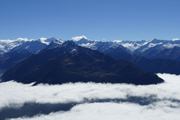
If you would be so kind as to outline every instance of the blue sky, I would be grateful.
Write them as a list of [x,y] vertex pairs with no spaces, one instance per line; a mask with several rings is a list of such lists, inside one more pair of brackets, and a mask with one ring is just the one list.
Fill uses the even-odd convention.
[[160,39],[164,39],[169,40],[175,38],[180,38],[180,0],[0,0],[0,39],[15,39],[19,37],[31,39],[37,39],[41,37],[54,37],[65,40],[71,39],[72,37],[77,36],[85,35],[89,39],[110,41],[115,40],[150,40],[154,38]]

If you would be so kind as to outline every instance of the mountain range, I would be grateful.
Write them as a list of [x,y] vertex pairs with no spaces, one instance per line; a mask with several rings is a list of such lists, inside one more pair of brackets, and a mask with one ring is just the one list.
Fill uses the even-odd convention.
[[31,55],[30,57],[14,66],[8,70],[3,74],[2,79],[4,81],[14,80],[18,82],[26,83],[30,83],[34,82],[34,85],[41,83],[56,84],[61,84],[71,82],[87,82],[108,83],[128,83],[138,85],[142,85],[155,84],[163,82],[163,80],[153,73],[148,71],[142,70],[133,64],[125,60],[117,60],[96,50],[94,50],[77,45],[74,41],[66,41],[62,43],[58,40],[54,40],[44,49],[36,54]]
[[[180,40],[162,40],[154,39],[150,41],[144,41],[146,40],[138,41],[129,41],[115,40],[112,42],[105,42],[87,39],[86,38],[82,38],[81,40],[75,41],[75,43],[81,46],[93,49],[94,50],[99,50],[97,51],[108,53],[107,51],[112,51],[109,49],[120,49],[127,53],[132,54],[138,56],[142,56],[151,59],[158,58],[176,60],[180,61]],[[37,51],[42,49],[41,46],[36,46],[38,45],[38,42],[42,44],[47,46],[51,41],[56,40],[60,40],[53,37],[48,39],[44,38],[41,38],[37,40],[31,40],[20,38],[19,38],[16,40],[0,40],[0,55],[2,55],[6,53],[11,51],[13,48],[20,49],[26,49],[31,52],[33,51],[33,53],[37,52]],[[31,48],[28,48],[28,46],[31,46]]]
[[96,41],[85,39],[84,38],[82,39],[76,42],[76,43],[82,46],[101,51],[102,52],[106,52],[110,50],[108,49],[121,49],[121,51],[123,51],[135,56],[142,56],[151,59],[160,58],[165,59],[178,60],[179,62],[180,58],[180,40],[172,41],[174,40],[162,40],[154,39],[150,41],[144,41],[146,40],[138,41],[125,41],[115,40],[112,42],[106,42]]
[[118,41],[118,40],[111,42],[102,42],[85,39],[81,39],[81,40],[75,42],[78,44],[82,46],[97,50],[110,56],[116,59],[124,59],[136,65],[140,68],[149,71],[156,73],[163,73],[180,74],[180,60],[179,62],[180,54],[180,40],[172,41],[174,40],[160,40],[154,39],[150,41],[143,41],[145,40],[139,41]]
[[[162,40],[154,39],[150,41],[144,41],[146,40],[138,41],[124,41],[116,40],[112,42],[105,42],[87,39],[83,38],[77,41],[74,41],[77,45],[99,51],[116,59],[121,60],[123,59],[133,63],[142,69],[156,73],[165,73],[180,74],[180,40],[172,41],[174,40]],[[0,40],[0,72],[4,72],[8,69],[31,56],[31,55],[36,54],[47,47],[53,47],[57,45],[57,44],[62,45],[64,41],[62,40],[57,39],[53,37],[48,39],[43,38],[36,40],[29,40],[20,38],[16,40]]]

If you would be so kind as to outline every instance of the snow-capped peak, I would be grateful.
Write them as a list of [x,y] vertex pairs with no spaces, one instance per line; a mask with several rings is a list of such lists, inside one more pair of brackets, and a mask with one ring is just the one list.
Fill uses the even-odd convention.
[[122,40],[113,40],[113,42],[118,43],[122,42]]
[[26,38],[18,38],[15,40],[20,41],[28,41],[28,39]]
[[78,36],[72,37],[73,40],[78,41],[82,39],[87,39],[87,37],[83,35],[82,36]]
[[47,45],[49,45],[52,41],[56,40],[60,40],[55,38],[56,37],[47,38],[43,38],[43,37],[37,40],[38,41],[39,41]]

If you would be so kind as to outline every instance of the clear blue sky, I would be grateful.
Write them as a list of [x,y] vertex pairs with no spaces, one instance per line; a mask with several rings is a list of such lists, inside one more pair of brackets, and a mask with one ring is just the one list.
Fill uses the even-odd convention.
[[180,38],[180,0],[0,0],[0,39],[15,39],[21,37],[31,39],[37,39],[41,37],[55,37],[61,39],[66,40],[70,39],[75,36],[85,35],[88,39],[101,40],[105,39],[106,41],[117,40],[150,40],[154,38],[161,39],[165,39],[169,40],[175,38]]

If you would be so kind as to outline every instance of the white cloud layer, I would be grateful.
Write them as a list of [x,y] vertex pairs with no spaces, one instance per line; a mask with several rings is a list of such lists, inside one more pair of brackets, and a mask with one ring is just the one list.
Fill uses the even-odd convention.
[[165,83],[154,85],[143,86],[141,85],[138,86],[125,84],[111,84],[89,83],[78,83],[72,84],[72,83],[60,85],[46,85],[30,86],[33,84],[26,84],[26,85],[18,83],[12,81],[4,83],[0,83],[0,96],[4,96],[0,98],[0,112],[3,107],[12,107],[12,103],[16,107],[21,107],[25,103],[29,102],[40,103],[61,103],[82,102],[86,99],[90,100],[101,99],[125,99],[129,96],[146,97],[154,96],[158,100],[144,106],[139,104],[127,102],[121,102],[113,103],[115,102],[93,103],[85,103],[74,106],[70,111],[65,112],[59,111],[60,112],[51,113],[48,115],[40,115],[30,118],[17,118],[11,120],[56,120],[54,119],[69,120],[71,119],[76,120],[83,120],[81,119],[90,120],[94,119],[101,120],[99,119],[108,120],[117,120],[121,119],[126,120],[133,119],[135,118],[139,120],[170,120],[178,120],[180,111],[180,93],[179,89],[180,83],[180,76],[167,74],[158,74],[158,76],[164,79]]
[[82,36],[78,36],[72,37],[72,39],[77,41],[84,38],[85,39],[87,39],[87,37],[83,35]]
[[[100,103],[84,104],[78,105],[71,109],[70,111],[66,112],[60,112],[52,113],[48,115],[41,115],[31,118],[26,118],[10,119],[13,120],[135,120],[179,120],[179,108],[172,108],[168,107],[165,105],[154,105],[151,109],[150,107],[152,106],[141,106],[137,104],[125,103],[114,103],[110,102],[108,103]],[[160,104],[162,103],[157,103]]]

